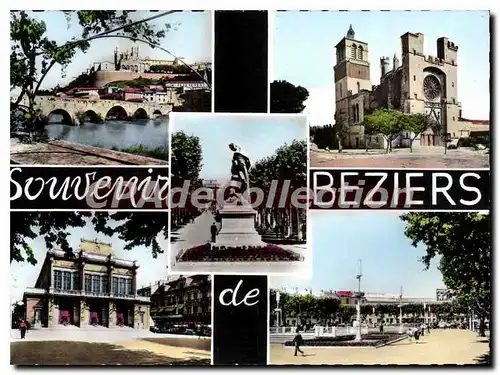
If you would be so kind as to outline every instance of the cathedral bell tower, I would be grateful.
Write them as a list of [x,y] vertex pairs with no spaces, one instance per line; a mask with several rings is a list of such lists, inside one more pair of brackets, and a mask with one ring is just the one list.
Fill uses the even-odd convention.
[[362,90],[372,91],[372,87],[370,77],[370,69],[368,44],[359,40],[355,39],[355,33],[351,24],[345,36],[336,46],[336,63],[334,67],[335,93],[335,115],[336,121],[341,121],[348,122],[348,114],[349,102],[352,96],[357,94]]

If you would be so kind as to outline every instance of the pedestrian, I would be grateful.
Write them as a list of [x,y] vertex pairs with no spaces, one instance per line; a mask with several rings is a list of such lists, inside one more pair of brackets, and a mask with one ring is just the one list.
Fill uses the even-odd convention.
[[421,335],[423,338],[425,331],[425,325],[423,322],[420,327],[421,331]]
[[428,325],[427,323],[427,333],[430,334],[430,328],[431,328],[429,323]]
[[407,335],[408,335],[409,342],[412,342],[413,332],[412,328],[410,326],[407,331]]
[[421,332],[418,328],[417,326],[414,331],[414,337],[417,344],[419,343],[420,333]]
[[25,338],[26,330],[26,322],[23,320],[21,320],[19,324],[20,333],[21,337],[21,339],[23,339]]
[[384,333],[384,326],[383,321],[380,325],[380,330],[379,328],[380,334],[382,334]]
[[217,226],[215,222],[214,221],[210,228],[211,234],[211,242],[214,243],[216,242],[216,238],[217,232],[218,231]]
[[297,352],[300,352],[304,357],[304,353],[300,348],[300,347],[303,343],[303,338],[301,334],[300,333],[299,329],[297,329],[297,333],[293,340],[293,341],[295,345],[295,351],[294,356],[297,356]]

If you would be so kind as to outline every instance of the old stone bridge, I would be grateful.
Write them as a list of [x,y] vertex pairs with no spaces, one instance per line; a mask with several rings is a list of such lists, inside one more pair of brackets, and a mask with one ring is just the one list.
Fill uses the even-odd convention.
[[95,122],[99,119],[147,119],[167,114],[172,111],[172,104],[143,103],[113,100],[87,99],[65,98],[50,96],[39,96],[35,98],[36,108],[42,111],[43,116],[50,117],[53,115],[61,115],[63,124],[74,125],[78,125],[82,119],[86,119],[86,121]]

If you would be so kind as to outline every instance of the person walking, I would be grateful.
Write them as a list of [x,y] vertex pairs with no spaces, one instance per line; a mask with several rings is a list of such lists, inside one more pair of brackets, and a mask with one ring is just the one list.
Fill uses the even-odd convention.
[[414,338],[417,344],[419,343],[420,333],[421,332],[418,328],[417,326],[414,330]]
[[409,342],[412,342],[413,332],[412,328],[410,326],[407,331],[407,335],[408,335]]
[[384,326],[383,322],[381,322],[379,330],[381,335],[382,334],[384,333]]
[[427,333],[430,334],[430,324],[427,324]]
[[210,228],[211,234],[211,242],[214,243],[216,242],[216,238],[217,232],[218,231],[217,226],[215,222],[214,221]]
[[303,343],[303,338],[298,329],[297,332],[297,333],[293,340],[293,341],[295,345],[295,351],[294,356],[297,356],[297,352],[300,352],[304,357],[304,353],[300,348],[300,347]]
[[423,338],[425,331],[425,325],[423,322],[420,327],[421,331],[421,335]]
[[26,329],[26,322],[23,320],[21,320],[19,324],[20,333],[21,337],[21,339],[25,339]]

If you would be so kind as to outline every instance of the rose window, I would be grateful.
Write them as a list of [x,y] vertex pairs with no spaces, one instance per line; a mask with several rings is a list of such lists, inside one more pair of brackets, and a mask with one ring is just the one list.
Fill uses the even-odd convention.
[[425,97],[429,100],[431,100],[435,99],[440,95],[441,89],[441,85],[439,81],[436,77],[432,75],[427,75],[429,76],[426,76],[423,82],[423,89]]

